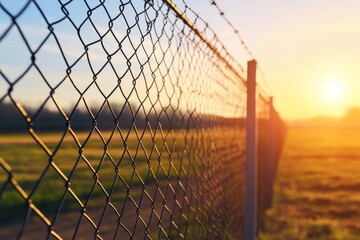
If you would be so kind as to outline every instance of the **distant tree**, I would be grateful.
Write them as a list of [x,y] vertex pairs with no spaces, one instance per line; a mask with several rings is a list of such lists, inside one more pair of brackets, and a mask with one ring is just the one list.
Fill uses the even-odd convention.
[[[145,124],[144,116],[141,112],[137,112],[137,107],[130,104],[123,105],[119,104],[110,107],[106,104],[102,108],[99,106],[95,106],[88,110],[83,107],[78,107],[72,115],[70,110],[65,110],[66,114],[69,118],[71,128],[75,130],[84,130],[88,131],[94,127],[95,125],[102,130],[112,129],[116,126],[127,129],[131,128],[133,122],[138,127],[143,128]],[[39,113],[27,106],[24,107],[32,121],[31,128],[42,131],[63,131],[67,126],[66,119],[56,110],[51,110],[45,107]],[[0,132],[25,132],[28,128],[28,124],[20,112],[12,102],[0,102]]]
[[360,108],[356,107],[353,107],[349,108],[346,112],[346,113],[343,118],[345,119],[343,120],[352,121],[360,121]]
[[[160,109],[142,109],[141,107],[131,104],[116,104],[110,105],[94,106],[89,109],[83,107],[79,107],[73,112],[69,109],[64,111],[69,119],[69,123],[61,113],[55,109],[52,110],[45,107],[38,112],[28,106],[24,106],[28,114],[32,121],[30,126],[20,112],[12,102],[0,102],[0,132],[26,132],[29,126],[36,131],[62,131],[66,129],[69,124],[72,129],[76,131],[89,131],[96,126],[101,130],[111,130],[117,127],[124,129],[130,129],[134,126],[141,129],[149,125],[153,129],[160,127],[164,129],[199,128],[203,128],[225,126],[245,126],[245,118],[227,118],[214,115],[190,113],[170,106]],[[360,109],[358,115],[360,120]]]
[[21,114],[17,108],[12,103],[8,102],[1,102],[0,105],[0,131],[3,132],[19,130],[20,131],[25,131],[26,129],[27,124],[25,119]]

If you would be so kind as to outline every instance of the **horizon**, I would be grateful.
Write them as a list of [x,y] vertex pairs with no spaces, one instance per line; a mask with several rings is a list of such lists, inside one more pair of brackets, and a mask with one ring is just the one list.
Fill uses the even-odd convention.
[[[357,80],[360,76],[357,59],[360,54],[360,34],[360,26],[353,23],[360,22],[360,16],[357,11],[360,7],[360,2],[353,0],[344,2],[323,0],[315,2],[309,0],[298,2],[288,2],[281,0],[269,3],[263,0],[235,2],[228,0],[221,1],[221,9],[229,20],[234,23],[253,55],[249,56],[232,30],[223,19],[213,18],[219,15],[219,11],[207,1],[192,2],[190,7],[200,14],[206,20],[235,59],[244,66],[254,57],[258,62],[261,69],[257,74],[257,81],[263,86],[269,86],[267,90],[274,96],[274,104],[280,115],[286,120],[307,119],[321,115],[341,117],[349,106],[360,107],[360,100],[355,89],[360,89],[360,84]],[[9,71],[6,72],[8,79],[16,79],[20,73],[10,65],[16,65],[21,69],[26,67],[25,59],[15,57],[26,51],[24,42],[19,42],[18,34],[13,29],[4,40],[1,50],[6,58],[0,60],[0,65]],[[65,91],[63,87],[56,89],[54,97],[59,96],[64,106],[78,100],[75,96],[84,91],[86,85],[93,80],[91,75],[85,59],[81,59],[71,73],[78,89],[71,88],[69,80],[64,82],[70,91]],[[50,39],[36,57],[36,63],[47,63],[48,69],[44,73],[51,85],[67,76],[65,72],[58,69],[66,69],[65,64],[58,66],[56,62],[62,62],[54,40]],[[34,105],[42,103],[49,93],[49,89],[36,71],[31,70],[27,76],[32,81],[23,81],[16,85],[14,96],[17,101],[24,101],[24,96],[30,91],[35,94],[31,100]],[[27,12],[18,22],[27,36],[31,36],[28,41],[31,47],[37,46],[41,36],[47,34],[46,25],[43,20]],[[56,29],[70,60],[75,56],[82,47],[71,34],[69,26],[60,24]],[[114,84],[109,84],[104,80],[117,77],[106,67],[97,80],[102,89],[103,93],[91,87],[85,95],[89,99],[111,92],[114,88]],[[98,68],[99,61],[105,56],[101,49],[94,46],[89,49],[94,66]],[[121,86],[126,94],[130,93],[132,84],[127,75],[122,78]],[[80,34],[90,40],[97,36],[91,29],[85,28]],[[0,16],[0,28],[4,30],[10,20],[4,16]],[[63,13],[48,6],[48,10],[54,13],[51,18],[55,19]],[[137,84],[140,93],[145,94],[145,89],[140,78]],[[116,66],[120,69],[126,67],[126,62],[120,60]],[[67,46],[73,46],[79,50],[72,52],[67,50]],[[134,33],[134,41],[140,41],[139,33]],[[124,42],[124,49],[131,48],[130,43]],[[173,1],[182,8],[181,1]],[[105,45],[109,48],[111,42],[105,41]],[[119,31],[115,33],[121,36],[125,34]],[[102,26],[106,27],[106,23],[101,22]],[[83,85],[79,79],[84,79]],[[151,44],[144,41],[145,45]],[[31,32],[37,35],[32,36]]]
[[53,238],[59,239],[94,238],[208,239],[358,239],[360,235],[360,218],[356,211],[359,207],[360,173],[360,99],[358,95],[360,71],[357,63],[360,52],[360,27],[353,24],[360,21],[360,2],[331,0],[291,2],[283,0],[268,1],[260,0],[235,2],[210,0],[193,2],[189,5],[183,0],[129,1],[55,1],[25,0],[0,3],[0,209],[0,239],[30,239]]
[[284,121],[289,122],[293,122],[310,121],[308,122],[315,121],[319,122],[324,121],[329,121],[329,120],[333,121],[337,120],[336,121],[340,120],[341,121],[352,122],[359,121],[360,119],[360,107],[356,107],[355,106],[351,107],[348,107],[343,115],[339,116],[323,115],[319,115],[312,117],[308,118],[290,119],[284,119]]

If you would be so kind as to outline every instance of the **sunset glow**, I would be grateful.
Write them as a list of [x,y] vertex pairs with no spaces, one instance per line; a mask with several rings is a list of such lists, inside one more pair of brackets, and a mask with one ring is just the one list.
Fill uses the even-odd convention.
[[[360,15],[357,11],[360,7],[360,1],[351,0],[347,1],[327,1],[323,0],[317,1],[278,1],[274,2],[264,1],[235,1],[226,0],[221,1],[225,15],[235,22],[245,40],[249,45],[255,58],[259,59],[259,65],[263,70],[274,97],[274,102],[282,117],[288,120],[311,119],[319,116],[342,117],[348,107],[360,107],[360,99],[358,95],[360,87],[360,71],[359,64],[360,44],[360,24]],[[242,55],[238,52],[241,47],[232,39],[230,30],[226,28],[222,22],[213,17],[218,13],[209,9],[206,16],[212,26],[221,31],[228,31],[221,35],[224,41],[236,57]],[[195,1],[199,11],[204,8],[203,1]]]
[[343,96],[343,86],[337,81],[332,81],[326,84],[324,91],[325,89],[325,96],[327,100],[335,101],[339,101],[342,100]]

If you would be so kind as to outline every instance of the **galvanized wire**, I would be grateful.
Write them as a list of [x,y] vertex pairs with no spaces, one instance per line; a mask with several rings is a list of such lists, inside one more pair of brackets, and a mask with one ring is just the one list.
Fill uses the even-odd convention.
[[0,239],[219,239],[239,239],[243,238],[245,134],[246,91],[243,68],[228,51],[205,21],[186,4],[181,9],[169,0],[126,1],[84,0],[55,1],[25,0],[0,2],[0,235]]
[[246,107],[243,71],[215,36],[207,41],[208,26],[199,25],[200,17],[196,15],[191,26],[169,1],[69,1],[47,2],[31,0],[19,2],[0,2],[1,27],[0,32],[0,87],[1,148],[0,207],[0,238],[5,239],[62,239],[90,238],[97,239],[186,239],[237,239],[242,237],[244,179],[243,175],[244,153],[244,114]]
[[[241,35],[239,30],[232,21],[231,22],[227,16],[226,16],[225,12],[219,5],[215,0],[209,0],[210,4],[216,8],[219,14],[219,15],[224,21],[231,29],[234,35],[236,36],[237,40],[248,55],[251,59],[255,59],[254,55],[246,43]],[[267,82],[263,68],[257,63],[257,68],[260,74],[257,82],[262,84],[258,84],[258,88],[259,86],[262,90],[263,94],[264,97],[273,95],[270,87],[268,83]]]

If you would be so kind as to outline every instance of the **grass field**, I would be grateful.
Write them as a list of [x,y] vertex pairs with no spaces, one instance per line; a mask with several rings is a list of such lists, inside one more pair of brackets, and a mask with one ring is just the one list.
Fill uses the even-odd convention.
[[[32,203],[51,221],[56,216],[58,207],[61,206],[60,224],[63,219],[72,224],[71,229],[75,229],[82,205],[86,207],[87,214],[97,223],[102,216],[106,203],[107,195],[111,195],[111,202],[114,210],[121,211],[125,200],[129,202],[123,216],[127,217],[126,225],[130,228],[135,226],[136,216],[136,205],[141,202],[143,206],[142,213],[143,219],[148,218],[151,213],[151,198],[157,202],[153,205],[161,212],[162,202],[153,195],[156,187],[155,180],[159,189],[165,194],[170,186],[176,188],[176,180],[179,175],[179,181],[186,175],[192,174],[186,157],[179,159],[184,151],[184,135],[180,132],[167,132],[155,135],[148,132],[140,133],[131,132],[128,136],[108,131],[100,134],[94,132],[90,134],[82,132],[76,134],[76,139],[68,132],[61,142],[62,133],[37,133],[49,152],[54,153],[53,164],[61,173],[55,170],[54,166],[49,166],[49,157],[45,150],[27,133],[0,135],[0,155],[11,168],[15,179],[27,195],[31,197]],[[25,200],[9,183],[0,197],[0,239],[8,238],[12,232],[18,232],[25,213]],[[43,230],[37,230],[41,224],[40,218],[32,214],[30,218],[30,231],[47,233]],[[116,227],[118,213],[107,210],[105,216],[109,225]],[[6,183],[8,175],[0,167],[0,189]],[[66,182],[61,175],[70,180],[70,188],[76,197],[72,196],[66,189]],[[58,226],[65,236],[70,227]],[[144,185],[150,197],[144,197],[143,189]],[[43,236],[35,234],[27,237],[43,238]],[[183,195],[179,192],[179,197]]]
[[341,127],[337,128],[323,127],[290,127],[279,165],[277,179],[275,185],[275,191],[273,207],[267,214],[265,230],[261,234],[260,240],[292,240],[303,239],[330,240],[334,239],[345,240],[360,239],[360,128],[351,128]]
[[[55,164],[67,178],[71,177],[71,188],[77,194],[81,201],[85,201],[94,185],[94,172],[97,172],[97,178],[109,194],[116,175],[116,166],[122,178],[117,187],[125,189],[130,185],[138,185],[142,182],[153,182],[155,177],[160,180],[167,176],[174,176],[180,171],[179,160],[175,153],[171,161],[163,161],[159,165],[158,160],[160,153],[164,156],[169,155],[169,149],[176,147],[169,144],[175,142],[169,140],[166,145],[163,138],[156,139],[158,144],[162,149],[154,147],[150,134],[144,135],[140,145],[134,133],[129,138],[125,140],[126,148],[123,140],[118,133],[112,136],[110,132],[103,133],[103,139],[95,132],[88,138],[88,134],[81,133],[76,136],[83,147],[80,155],[79,148],[71,135],[67,133],[53,159]],[[18,182],[27,194],[31,194],[40,177],[47,168],[49,156],[45,152],[28,134],[0,135],[0,152],[12,169]],[[45,208],[56,206],[65,189],[65,181],[54,168],[49,167],[32,198]],[[2,197],[0,220],[8,217],[6,213],[17,207],[17,201],[21,201],[15,192],[7,191]],[[51,152],[55,151],[61,137],[61,133],[42,133],[41,139]],[[95,187],[93,195],[103,195],[98,183]],[[175,152],[181,152],[184,147],[178,140]],[[150,161],[153,162],[153,175],[150,171]],[[3,173],[0,181],[4,182],[7,176]],[[123,194],[115,197],[123,200],[126,190]],[[65,202],[64,208],[70,207]],[[105,142],[108,142],[104,150]]]
[[[241,171],[243,145],[245,136],[243,131],[236,131],[232,128],[222,128],[217,130],[202,129],[196,130],[168,130],[155,133],[148,130],[131,131],[128,135],[116,132],[105,131],[100,134],[96,133],[77,132],[75,137],[68,132],[63,138],[62,133],[52,132],[37,132],[38,136],[46,147],[42,147],[27,133],[0,134],[0,156],[11,168],[14,178],[36,207],[53,226],[57,233],[67,239],[72,237],[77,228],[80,235],[89,239],[94,232],[94,226],[101,226],[101,237],[112,239],[115,233],[121,236],[132,236],[136,239],[141,239],[147,231],[154,238],[166,239],[170,237],[195,233],[199,236],[205,233],[204,229],[209,227],[228,231],[225,227],[219,227],[217,222],[208,225],[207,215],[226,200],[230,204],[227,193],[232,195],[233,191],[231,187],[224,189],[216,182],[206,181],[206,179],[221,181],[231,175],[232,186],[241,195],[243,190],[237,187],[243,183],[241,175],[235,175],[229,170],[225,173],[221,171],[232,161],[236,171]],[[5,185],[5,190],[0,193],[0,239],[13,239],[20,230],[27,208],[26,201],[12,185],[8,183],[8,174],[0,166],[0,190]],[[45,239],[48,227],[33,211],[27,222],[24,239]],[[222,195],[219,197],[217,190],[207,191],[211,195],[199,196],[197,190],[206,186],[212,186],[220,189]],[[89,221],[80,213],[85,207]],[[203,183],[199,183],[198,177],[200,172]],[[123,226],[117,230],[119,220]],[[70,185],[64,180],[69,179]],[[212,203],[208,202],[211,197]]]

